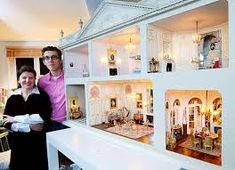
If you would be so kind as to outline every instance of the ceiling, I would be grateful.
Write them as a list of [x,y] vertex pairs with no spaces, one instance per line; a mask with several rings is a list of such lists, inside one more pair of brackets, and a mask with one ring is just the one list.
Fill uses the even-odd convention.
[[130,40],[131,37],[131,42],[135,44],[139,44],[140,40],[140,35],[139,37],[140,32],[139,28],[135,26],[132,26],[132,27],[125,29],[115,33],[110,34],[107,36],[100,38],[97,39],[98,42],[106,44],[124,45],[128,43]]
[[75,32],[76,30],[80,29],[79,21],[81,18],[85,25],[89,19],[98,5],[102,0],[0,0],[0,41],[57,41],[60,37],[60,32],[62,28],[64,32],[64,36],[68,35]]
[[161,28],[174,32],[186,31],[190,31],[195,30],[196,25],[196,21],[198,21],[199,29],[210,27],[222,24],[228,21],[228,3],[226,0],[222,0],[196,9],[171,17],[158,21],[152,24],[154,25]]
[[[97,7],[102,0],[0,0],[0,41],[56,41],[61,37],[60,32],[62,28],[64,32],[64,37],[80,29],[79,20],[82,19],[86,23]],[[152,23],[153,25],[173,32],[180,31],[187,31],[195,29],[195,22],[199,20],[199,29],[206,27],[209,27],[221,24],[228,20],[228,9],[226,0],[222,0],[212,4],[177,15]],[[139,37],[134,35],[140,31],[134,27],[132,31],[128,29],[115,34],[112,38],[108,37],[103,39],[104,42],[119,44],[118,43],[128,42],[130,37],[134,43],[139,43]]]
[[[228,6],[227,1],[223,0],[215,3],[191,10],[181,14],[166,18],[163,19],[152,23],[151,24],[157,27],[173,32],[175,32],[194,31],[196,26],[196,21],[200,22],[199,23],[199,28],[201,29],[203,28],[216,26],[224,23],[228,21]],[[140,30],[136,27],[130,27],[119,32],[113,33],[110,35],[100,38],[96,39],[101,43],[110,44],[120,45],[124,45],[128,43],[130,38],[131,38],[132,43],[137,44],[139,44],[140,40]]]

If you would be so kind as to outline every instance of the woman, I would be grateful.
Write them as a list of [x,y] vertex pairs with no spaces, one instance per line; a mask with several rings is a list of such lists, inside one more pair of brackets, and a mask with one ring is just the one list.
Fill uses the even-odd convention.
[[50,122],[51,109],[49,97],[43,92],[39,91],[37,87],[35,86],[36,74],[35,70],[29,66],[22,66],[19,70],[17,74],[17,78],[19,85],[19,89],[15,90],[13,95],[11,95],[7,101],[6,106],[4,112],[4,117],[3,121],[5,127],[13,132],[9,134],[9,142],[11,150],[10,166],[10,170],[48,170],[46,143],[46,131],[49,126]]

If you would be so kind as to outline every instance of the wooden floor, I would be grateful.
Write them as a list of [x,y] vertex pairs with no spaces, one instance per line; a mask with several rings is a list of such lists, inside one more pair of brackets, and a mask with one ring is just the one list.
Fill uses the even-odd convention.
[[197,151],[193,150],[183,147],[179,146],[179,145],[187,140],[189,140],[188,138],[190,137],[187,137],[183,139],[178,142],[177,143],[176,147],[173,149],[171,151],[181,154],[191,157],[204,161],[210,163],[221,166],[221,156],[215,156],[204,153]]
[[[175,148],[170,150],[169,148],[168,150],[181,154],[198,159],[206,162],[221,166],[221,155],[220,157],[211,155],[197,151],[193,150],[183,147],[179,146],[181,143],[186,142],[184,141],[189,139],[186,137],[177,142],[177,144]],[[148,144],[152,145],[152,138],[153,134],[149,135],[147,135],[137,139],[135,140],[137,141]],[[96,125],[92,127],[94,127],[103,130],[107,128],[114,126],[110,124],[99,124],[101,125]]]

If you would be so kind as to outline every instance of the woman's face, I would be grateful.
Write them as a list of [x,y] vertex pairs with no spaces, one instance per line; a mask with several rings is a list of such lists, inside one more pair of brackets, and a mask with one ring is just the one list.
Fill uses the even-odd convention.
[[33,89],[33,88],[35,84],[35,79],[37,78],[35,78],[33,73],[29,72],[23,72],[20,76],[18,82],[21,86],[22,89]]

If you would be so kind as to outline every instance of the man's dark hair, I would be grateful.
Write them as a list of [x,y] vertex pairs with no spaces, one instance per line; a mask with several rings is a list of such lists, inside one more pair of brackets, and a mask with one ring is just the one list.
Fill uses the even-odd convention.
[[62,54],[62,51],[56,47],[52,46],[46,46],[48,47],[44,47],[42,50],[42,57],[46,51],[56,51],[60,60],[61,60],[62,56],[61,58]]

